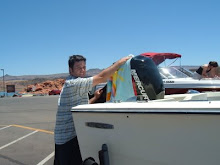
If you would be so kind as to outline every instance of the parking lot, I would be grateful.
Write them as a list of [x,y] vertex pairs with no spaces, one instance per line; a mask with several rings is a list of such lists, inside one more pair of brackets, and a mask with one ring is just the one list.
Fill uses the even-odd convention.
[[57,105],[58,96],[34,96],[36,97],[6,98],[0,98],[0,160],[0,164],[7,165],[49,165],[53,164],[54,154],[54,138],[53,132],[54,128]]

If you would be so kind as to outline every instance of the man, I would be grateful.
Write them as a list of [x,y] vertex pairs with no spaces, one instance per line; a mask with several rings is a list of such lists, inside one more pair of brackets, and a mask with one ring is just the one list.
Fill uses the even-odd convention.
[[197,79],[208,78],[214,78],[215,74],[215,68],[218,67],[218,63],[215,61],[210,61],[208,65],[200,66],[195,72],[193,76],[193,78]]
[[102,91],[96,91],[94,97],[89,100],[88,97],[88,93],[92,88],[94,86],[102,82],[106,82],[109,77],[123,64],[132,57],[125,57],[116,62],[112,65],[98,74],[92,77],[84,78],[86,74],[86,58],[80,55],[74,55],[70,57],[68,62],[69,66],[69,76],[66,80],[63,86],[58,102],[58,109],[56,117],[55,134],[55,156],[54,165],[81,165],[82,161],[76,133],[75,129],[72,115],[71,110],[72,107],[82,104],[94,103],[100,96]]

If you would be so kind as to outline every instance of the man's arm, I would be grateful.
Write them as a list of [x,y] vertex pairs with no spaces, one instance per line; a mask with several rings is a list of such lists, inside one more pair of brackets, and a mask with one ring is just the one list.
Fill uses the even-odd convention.
[[98,84],[104,82],[106,82],[109,77],[116,71],[117,71],[120,66],[124,64],[127,60],[131,58],[131,56],[126,56],[128,57],[125,57],[119,60],[109,67],[102,71],[98,74],[94,76],[93,77],[93,86],[94,86]]
[[203,78],[207,78],[208,77],[206,72],[208,68],[208,66],[203,66],[202,76]]
[[217,73],[216,75],[217,71],[217,67],[212,67],[212,69],[211,69],[209,74],[208,77],[211,78],[212,78],[216,77]]

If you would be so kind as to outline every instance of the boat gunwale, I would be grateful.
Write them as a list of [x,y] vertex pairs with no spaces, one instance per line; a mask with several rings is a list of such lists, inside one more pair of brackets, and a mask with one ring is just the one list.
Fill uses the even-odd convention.
[[[133,114],[135,113],[146,114],[144,113],[149,114],[220,114],[220,109],[218,108],[212,107],[214,108],[209,108],[209,110],[206,108],[193,108],[193,110],[189,110],[189,108],[181,108],[177,110],[174,107],[172,111],[171,108],[150,108],[146,110],[146,108],[140,108],[137,110],[132,110],[128,108],[120,108],[120,111],[118,108],[114,108],[108,109],[106,111],[106,108],[86,109],[87,108],[73,109],[70,111],[73,113],[124,113]],[[161,110],[162,109],[164,110]]]

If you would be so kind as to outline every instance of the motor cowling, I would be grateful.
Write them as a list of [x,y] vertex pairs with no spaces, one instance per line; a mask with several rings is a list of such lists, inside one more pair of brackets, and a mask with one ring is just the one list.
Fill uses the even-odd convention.
[[160,99],[164,98],[164,96],[165,92],[163,82],[158,69],[157,67],[151,58],[140,55],[133,57],[130,62],[131,72],[132,79],[133,85],[135,92],[135,94],[139,100],[151,100]]

